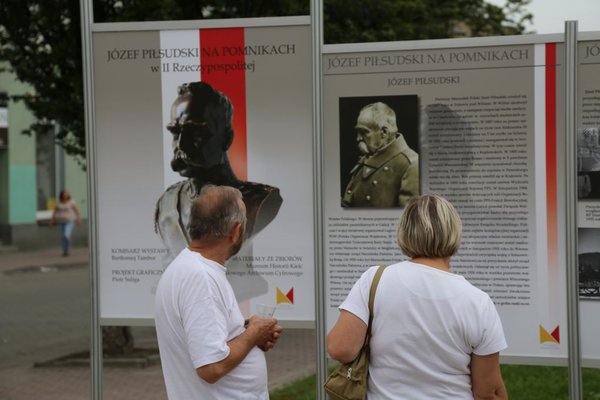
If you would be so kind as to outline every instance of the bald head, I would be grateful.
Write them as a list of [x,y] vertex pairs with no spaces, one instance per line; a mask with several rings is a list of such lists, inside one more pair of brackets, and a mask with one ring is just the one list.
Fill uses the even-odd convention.
[[359,114],[355,128],[359,150],[365,154],[373,154],[390,143],[397,137],[398,133],[396,122],[396,117],[394,111],[384,103],[379,102],[370,104],[362,108]]
[[189,225],[188,229],[190,237],[192,240],[210,237],[215,238],[222,238],[228,236],[232,231],[236,224],[245,225],[246,217],[246,212],[241,193],[238,189],[227,186],[222,186],[206,185],[201,190],[199,195],[194,201],[192,205]]
[[368,105],[362,108],[358,118],[357,125],[364,125],[381,129],[383,128],[392,133],[398,132],[396,120],[396,115],[392,108],[381,102],[377,102]]

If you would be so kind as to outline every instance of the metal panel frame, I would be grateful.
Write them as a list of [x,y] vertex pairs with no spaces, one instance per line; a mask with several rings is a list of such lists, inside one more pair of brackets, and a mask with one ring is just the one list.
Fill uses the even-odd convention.
[[88,186],[88,220],[90,259],[90,290],[91,296],[90,303],[91,309],[90,332],[90,361],[91,365],[90,398],[96,400],[102,400],[102,335],[100,323],[99,296],[99,277],[97,263],[97,240],[98,234],[96,226],[97,217],[96,198],[96,151],[94,129],[95,131],[95,115],[93,61],[92,34],[91,25],[93,21],[93,0],[80,0],[82,41],[84,103],[86,138],[86,155]]
[[[91,400],[102,400],[102,325],[110,325],[112,321],[121,326],[126,319],[100,319],[100,301],[97,241],[98,235],[97,227],[96,184],[97,177],[95,135],[95,117],[93,55],[93,32],[108,32],[158,30],[180,30],[187,29],[235,27],[288,26],[307,25],[311,24],[311,17],[305,16],[208,20],[167,21],[114,23],[94,23],[93,10],[93,0],[80,0],[82,36],[83,71],[84,75],[85,123],[87,146],[86,158],[88,183],[90,267],[90,294],[91,310],[90,325],[91,329],[90,348],[91,378]],[[315,328],[315,323],[308,321],[288,321],[281,324],[286,328]],[[135,325],[148,326],[154,325],[153,319],[134,319]],[[320,221],[314,220],[315,235],[315,249],[318,245]],[[313,146],[318,146],[320,131],[315,130]],[[316,106],[313,110],[313,123],[318,113],[320,102],[315,102]],[[319,84],[317,78],[321,74],[313,72],[313,86]],[[315,166],[313,180],[320,176],[320,168]],[[319,163],[318,151],[313,148],[315,163]],[[314,196],[315,207],[320,207],[319,195]],[[320,265],[319,257],[315,256],[315,265]],[[322,304],[316,303],[316,310],[322,309]],[[323,281],[316,277],[316,282]],[[316,271],[323,270],[319,266]],[[320,354],[323,348],[318,348]],[[315,216],[321,215],[316,211]]]
[[566,178],[565,187],[566,273],[568,349],[569,399],[582,399],[581,357],[580,340],[578,273],[577,208],[577,161],[576,150],[577,114],[577,84],[578,54],[577,21],[566,21],[565,26],[565,53],[564,57],[565,69],[565,148]]
[[314,274],[315,280],[315,294],[316,352],[316,389],[317,399],[325,399],[326,395],[323,387],[319,382],[324,382],[327,374],[326,329],[325,294],[325,268],[323,247],[324,243],[323,221],[323,176],[322,172],[323,166],[323,148],[322,93],[323,19],[323,0],[311,0],[311,16],[312,32],[313,92],[313,157],[314,161],[313,174],[314,189],[313,193],[314,199],[315,224],[314,228],[315,270]]

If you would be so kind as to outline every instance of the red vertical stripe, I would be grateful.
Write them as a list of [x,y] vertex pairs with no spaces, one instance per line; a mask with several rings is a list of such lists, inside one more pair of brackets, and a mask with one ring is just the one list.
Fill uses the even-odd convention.
[[247,165],[247,157],[246,92],[245,69],[239,67],[245,63],[244,44],[244,28],[219,28],[217,29],[200,29],[202,80],[229,97],[234,107],[233,125],[234,133],[234,141],[229,150],[229,156],[233,170],[240,179],[248,180]]
[[546,132],[546,165],[547,225],[549,266],[552,271],[556,272],[558,266],[558,261],[557,257],[558,245],[557,216],[558,218],[557,201],[557,162],[556,119],[556,43],[548,43],[546,46],[546,69],[545,78],[546,100],[545,104]]

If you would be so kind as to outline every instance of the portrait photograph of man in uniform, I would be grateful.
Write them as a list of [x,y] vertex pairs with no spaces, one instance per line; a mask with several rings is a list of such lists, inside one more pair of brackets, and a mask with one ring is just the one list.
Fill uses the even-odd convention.
[[413,197],[420,194],[419,175],[419,111],[418,96],[414,95],[349,97],[339,99],[340,152],[340,172],[341,206],[345,208],[402,208]]

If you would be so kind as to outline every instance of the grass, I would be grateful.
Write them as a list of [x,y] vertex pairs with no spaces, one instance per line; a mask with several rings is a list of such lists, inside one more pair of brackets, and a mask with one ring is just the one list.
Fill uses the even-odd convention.
[[[503,377],[511,400],[544,400],[548,399],[557,400],[569,400],[568,371],[566,367],[532,366],[510,365],[502,365],[502,371]],[[600,400],[600,369],[582,368],[583,396],[583,400]]]
[[[566,367],[531,366],[515,365],[502,365],[502,374],[506,385],[510,400],[569,400],[568,371]],[[294,382],[280,389],[272,391],[270,395],[270,400],[286,400],[290,399],[301,400],[316,400],[316,388],[315,375],[302,380]],[[583,400],[600,400],[600,369],[582,368],[583,394]]]
[[316,399],[316,388],[315,375],[313,375],[298,381],[296,381],[280,389],[276,390],[270,392],[270,400],[288,400],[292,399],[297,400],[311,400]]

